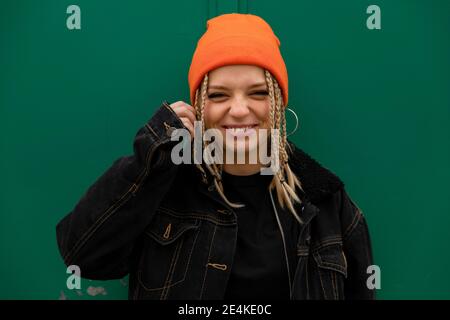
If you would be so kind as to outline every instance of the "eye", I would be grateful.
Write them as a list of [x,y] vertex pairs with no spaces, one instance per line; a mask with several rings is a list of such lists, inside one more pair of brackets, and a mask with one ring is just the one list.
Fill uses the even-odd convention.
[[258,91],[251,94],[253,94],[265,96],[268,95],[268,92],[264,90],[265,91]]
[[213,93],[211,94],[210,95],[209,93],[208,98],[213,99],[211,98],[223,97],[224,95],[220,93]]

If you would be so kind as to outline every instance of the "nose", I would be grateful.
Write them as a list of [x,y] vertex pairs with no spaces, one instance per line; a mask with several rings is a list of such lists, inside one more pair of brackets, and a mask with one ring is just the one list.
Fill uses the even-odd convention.
[[250,112],[247,101],[246,99],[234,99],[231,104],[229,111],[229,115],[236,118],[241,118],[247,116]]

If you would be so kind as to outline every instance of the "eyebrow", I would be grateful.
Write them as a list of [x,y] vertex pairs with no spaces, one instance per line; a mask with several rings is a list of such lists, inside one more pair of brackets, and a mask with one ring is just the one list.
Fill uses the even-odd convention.
[[[212,85],[207,87],[210,89],[229,89],[225,86],[220,86]],[[248,87],[251,88],[262,86],[267,84],[264,82],[260,82],[262,83],[257,83],[250,86]]]

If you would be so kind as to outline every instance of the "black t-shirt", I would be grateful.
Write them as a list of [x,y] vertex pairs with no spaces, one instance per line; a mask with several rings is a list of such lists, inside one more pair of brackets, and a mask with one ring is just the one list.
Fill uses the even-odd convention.
[[[224,299],[289,299],[289,281],[282,238],[271,202],[268,187],[274,176],[257,174],[246,176],[236,176],[223,172],[222,176],[225,194],[230,201],[245,204],[245,207],[236,209],[238,228],[236,251],[230,277]],[[297,223],[291,213],[281,211],[277,214],[284,215],[283,219],[288,219],[290,228],[283,228],[285,235],[290,264],[291,280],[295,269],[295,251],[296,227]],[[273,201],[277,201],[276,195]]]

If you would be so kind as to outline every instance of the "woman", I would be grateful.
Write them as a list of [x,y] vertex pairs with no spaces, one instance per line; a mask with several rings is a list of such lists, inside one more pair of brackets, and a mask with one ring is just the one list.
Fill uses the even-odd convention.
[[[58,246],[66,264],[79,265],[83,278],[98,279],[117,279],[129,274],[129,299],[372,299],[376,295],[367,286],[367,267],[372,265],[371,243],[366,222],[360,210],[347,194],[340,179],[286,139],[285,113],[288,100],[288,81],[286,68],[279,49],[280,42],[268,24],[261,18],[250,14],[226,14],[209,20],[207,30],[198,43],[189,72],[191,105],[181,101],[170,104],[165,102],[135,136],[133,155],[119,158],[89,189],[72,211],[57,226]],[[245,161],[218,161],[205,151],[202,163],[174,164],[176,142],[171,139],[177,129],[189,130],[191,137],[198,138],[199,132],[194,129],[197,120],[200,125],[200,138],[210,129],[218,132],[223,148],[216,149],[216,156],[245,154]],[[267,151],[273,170],[260,174],[269,165],[261,161],[251,162],[250,157],[257,149]],[[204,139],[203,152],[212,144],[213,140]],[[193,148],[193,155],[200,153]],[[268,136],[260,135],[267,130]]]

